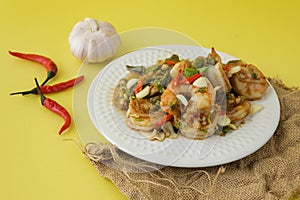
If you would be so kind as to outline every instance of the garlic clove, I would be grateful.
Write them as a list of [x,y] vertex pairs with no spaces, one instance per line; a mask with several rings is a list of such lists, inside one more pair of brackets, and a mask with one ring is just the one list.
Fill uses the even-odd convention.
[[101,62],[109,59],[115,55],[120,45],[120,38],[115,29],[113,25],[107,22],[102,22],[95,20],[91,18],[86,18],[82,21],[76,23],[71,32],[68,39],[70,45],[70,49],[73,55],[81,60],[92,63]]
[[228,78],[232,77],[232,75],[240,71],[241,70],[241,66],[236,66],[231,68],[230,68],[228,72],[227,71],[227,76]]
[[91,18],[87,18],[85,19],[90,28],[90,32],[94,32],[98,31],[98,26],[99,26],[96,20],[94,20]]
[[205,87],[207,87],[208,84],[207,79],[206,77],[199,77],[198,79],[193,82],[193,85],[200,88]]
[[250,113],[253,114],[254,114],[262,110],[263,109],[263,105],[259,104],[257,105],[252,105],[251,108]]
[[186,97],[181,94],[180,94],[176,95],[176,96],[184,106],[187,106],[188,104],[188,102],[186,98],[184,98]]
[[227,126],[234,130],[237,130],[237,128],[235,124],[230,124]]
[[231,122],[230,118],[225,114],[226,115],[223,115],[219,116],[218,120],[217,124],[218,122],[218,125],[222,126],[225,127],[223,126],[228,126]]
[[136,94],[136,98],[140,99],[141,98],[146,97],[150,92],[150,86],[146,86],[146,87]]

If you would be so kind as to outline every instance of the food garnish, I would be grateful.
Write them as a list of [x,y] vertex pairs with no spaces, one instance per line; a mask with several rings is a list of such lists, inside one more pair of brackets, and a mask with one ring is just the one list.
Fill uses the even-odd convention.
[[129,127],[137,131],[151,140],[157,140],[161,141],[165,138],[176,138],[180,135],[191,139],[204,139],[214,134],[224,135],[231,131],[238,129],[248,116],[258,112],[262,109],[262,106],[256,105],[252,106],[250,101],[262,98],[268,87],[268,84],[263,74],[254,65],[245,63],[244,61],[229,61],[225,65],[213,47],[207,57],[199,56],[192,61],[185,59],[181,59],[175,54],[166,59],[157,61],[157,63],[150,67],[142,66],[135,66],[127,65],[126,68],[131,75],[120,80],[114,92],[114,98],[116,106],[122,110],[126,111],[126,122]]

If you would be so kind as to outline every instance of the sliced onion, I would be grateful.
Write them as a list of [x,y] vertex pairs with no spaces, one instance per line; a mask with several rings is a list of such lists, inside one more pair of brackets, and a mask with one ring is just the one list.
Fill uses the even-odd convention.
[[188,104],[188,102],[186,98],[184,98],[186,97],[180,94],[176,95],[176,96],[184,106],[187,106]]

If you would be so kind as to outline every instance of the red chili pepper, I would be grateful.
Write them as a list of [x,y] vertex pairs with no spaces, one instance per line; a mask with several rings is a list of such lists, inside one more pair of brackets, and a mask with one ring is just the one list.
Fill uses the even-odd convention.
[[138,82],[137,87],[136,87],[134,92],[135,96],[140,90],[141,92],[144,83],[144,79],[142,77]]
[[49,98],[45,97],[41,91],[41,89],[36,78],[35,77],[35,81],[37,89],[37,90],[40,95],[42,105],[51,111],[61,116],[64,120],[65,121],[63,125],[59,131],[59,135],[60,134],[70,126],[71,122],[71,117],[67,110],[62,106],[55,101]]
[[[43,94],[45,94],[57,92],[68,89],[81,82],[84,78],[84,76],[83,75],[76,78],[69,80],[65,82],[63,82],[53,85],[40,86],[40,88]],[[20,92],[15,92],[10,94],[10,95],[23,94],[21,95],[34,94],[39,94],[37,88],[38,87],[36,87],[32,89],[32,90]]]
[[230,67],[229,63],[228,65],[227,63],[223,68],[223,70],[227,72],[228,70],[229,72]]
[[155,124],[156,127],[160,127],[161,126],[165,123],[169,121],[173,118],[173,115],[169,114],[166,114],[162,119]]
[[57,74],[57,67],[55,63],[49,58],[40,55],[34,54],[27,54],[16,52],[9,51],[9,54],[13,56],[27,60],[33,61],[38,63],[44,66],[47,71],[47,77],[41,85],[42,86],[46,84],[46,82],[47,82]]
[[203,75],[200,73],[197,74],[195,74],[185,79],[187,81],[191,84],[200,77]]

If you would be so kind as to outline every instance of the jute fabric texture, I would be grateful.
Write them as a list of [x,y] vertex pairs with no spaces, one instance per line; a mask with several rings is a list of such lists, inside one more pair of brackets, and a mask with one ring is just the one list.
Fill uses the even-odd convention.
[[135,200],[140,199],[158,199],[162,200],[177,199],[187,200],[196,199],[211,199],[215,200],[224,199],[236,200],[275,199],[287,199],[300,194],[300,90],[297,88],[290,88],[285,86],[280,80],[274,78],[269,80],[276,91],[279,98],[281,109],[280,121],[276,131],[272,137],[264,146],[254,153],[240,160],[220,166],[201,168],[187,168],[165,167],[160,166],[137,159],[121,151],[111,144],[95,143],[90,143],[85,146],[84,153],[97,169],[100,175],[112,181],[119,190],[129,199]]

